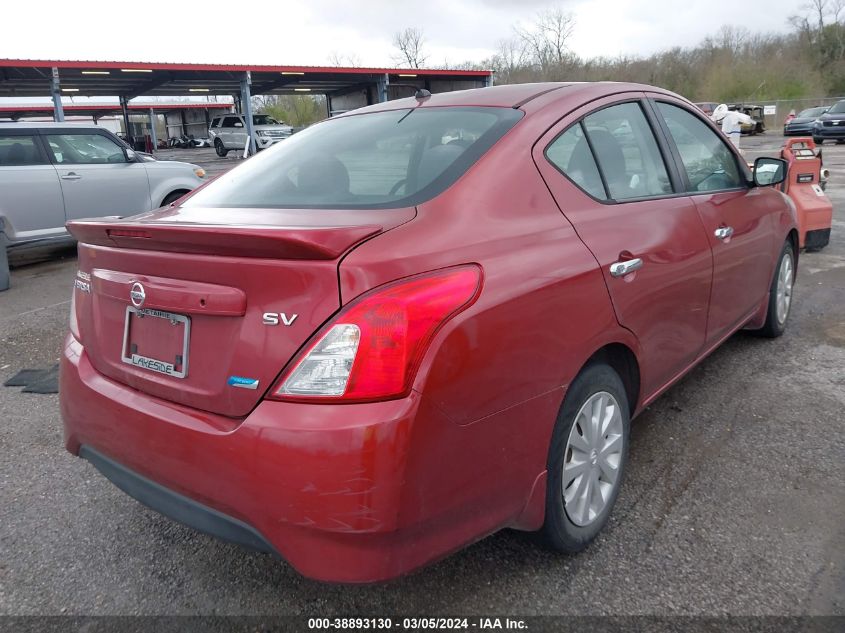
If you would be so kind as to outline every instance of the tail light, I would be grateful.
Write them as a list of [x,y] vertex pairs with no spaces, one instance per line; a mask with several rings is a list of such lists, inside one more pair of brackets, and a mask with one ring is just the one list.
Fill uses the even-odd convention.
[[271,398],[289,401],[310,402],[363,402],[401,397],[409,392],[423,354],[436,333],[448,320],[471,305],[479,294],[481,283],[481,269],[474,264],[439,271],[405,279],[373,290],[363,295],[344,309],[315,335],[312,342],[299,356],[271,392]]

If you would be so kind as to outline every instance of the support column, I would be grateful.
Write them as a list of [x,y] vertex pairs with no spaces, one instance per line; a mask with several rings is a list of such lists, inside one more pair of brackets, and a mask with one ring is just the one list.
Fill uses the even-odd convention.
[[62,122],[65,120],[61,98],[61,94],[58,68],[52,67],[51,88],[51,92],[54,109],[54,121],[58,122]]
[[153,154],[155,154],[157,147],[157,135],[155,127],[156,121],[156,116],[154,110],[154,108],[150,108],[149,112],[150,126],[150,133],[151,137],[152,149]]
[[241,78],[241,86],[240,97],[242,110],[249,142],[249,155],[255,154],[256,148],[254,136],[250,87],[251,83],[251,74],[248,70]]
[[492,75],[486,75],[484,79],[484,87],[490,87],[492,84]]
[[132,135],[129,118],[127,100],[125,96],[121,95],[119,98],[119,103],[122,111],[124,126],[124,132],[126,136],[126,140],[134,150],[134,139]]
[[389,74],[384,74],[383,76],[379,77],[377,81],[377,85],[378,101],[383,103],[388,101]]

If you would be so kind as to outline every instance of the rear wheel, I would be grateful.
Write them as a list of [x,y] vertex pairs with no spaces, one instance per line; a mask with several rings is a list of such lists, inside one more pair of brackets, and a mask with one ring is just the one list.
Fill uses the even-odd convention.
[[822,145],[824,141],[824,139],[814,137],[813,140],[816,145]]
[[545,521],[542,532],[549,545],[559,551],[574,552],[582,550],[592,541],[606,524],[619,492],[627,459],[630,418],[629,406],[624,386],[619,376],[609,365],[593,364],[585,368],[571,384],[554,429],[547,463],[548,471]]
[[228,151],[224,146],[221,140],[218,137],[214,142],[215,151],[219,157],[227,157]]
[[764,336],[775,338],[780,336],[784,333],[791,308],[793,287],[795,274],[795,261],[793,248],[791,242],[787,240],[782,250],[770,289],[766,324],[758,331]]

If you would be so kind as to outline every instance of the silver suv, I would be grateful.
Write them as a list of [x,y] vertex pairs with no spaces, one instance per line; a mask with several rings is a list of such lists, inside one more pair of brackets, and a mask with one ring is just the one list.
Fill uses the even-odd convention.
[[203,183],[205,171],[197,165],[172,161],[145,160],[112,133],[96,125],[59,123],[18,123],[0,123],[0,252],[0,291],[8,286],[8,272],[5,265],[6,250],[72,240],[65,228],[66,221],[87,217],[132,215],[167,205]]
[[[246,144],[247,136],[244,117],[240,114],[229,114],[214,118],[209,129],[209,134],[218,156],[225,157],[231,150],[243,150]],[[254,139],[258,149],[264,149],[291,136],[293,129],[289,124],[281,123],[270,116],[265,114],[255,114],[253,118]]]

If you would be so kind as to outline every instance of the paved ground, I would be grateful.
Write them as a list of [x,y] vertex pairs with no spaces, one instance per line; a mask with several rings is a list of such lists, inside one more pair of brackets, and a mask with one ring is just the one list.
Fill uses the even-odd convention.
[[[845,146],[825,146],[825,158],[834,175],[829,192],[837,205],[832,244],[821,253],[802,255],[790,329],[775,342],[738,334],[645,412],[633,425],[629,473],[609,528],[588,551],[577,556],[560,556],[539,548],[528,534],[502,532],[416,574],[382,587],[332,587],[304,580],[282,562],[205,537],[150,512],[105,481],[90,465],[63,452],[56,396],[23,395],[18,388],[0,388],[0,614],[416,614],[447,613],[482,614],[845,614],[845,247]],[[0,380],[23,367],[45,367],[57,361],[76,261],[69,257],[13,270],[13,290],[0,296]],[[780,136],[746,139],[751,157],[780,146]]]

